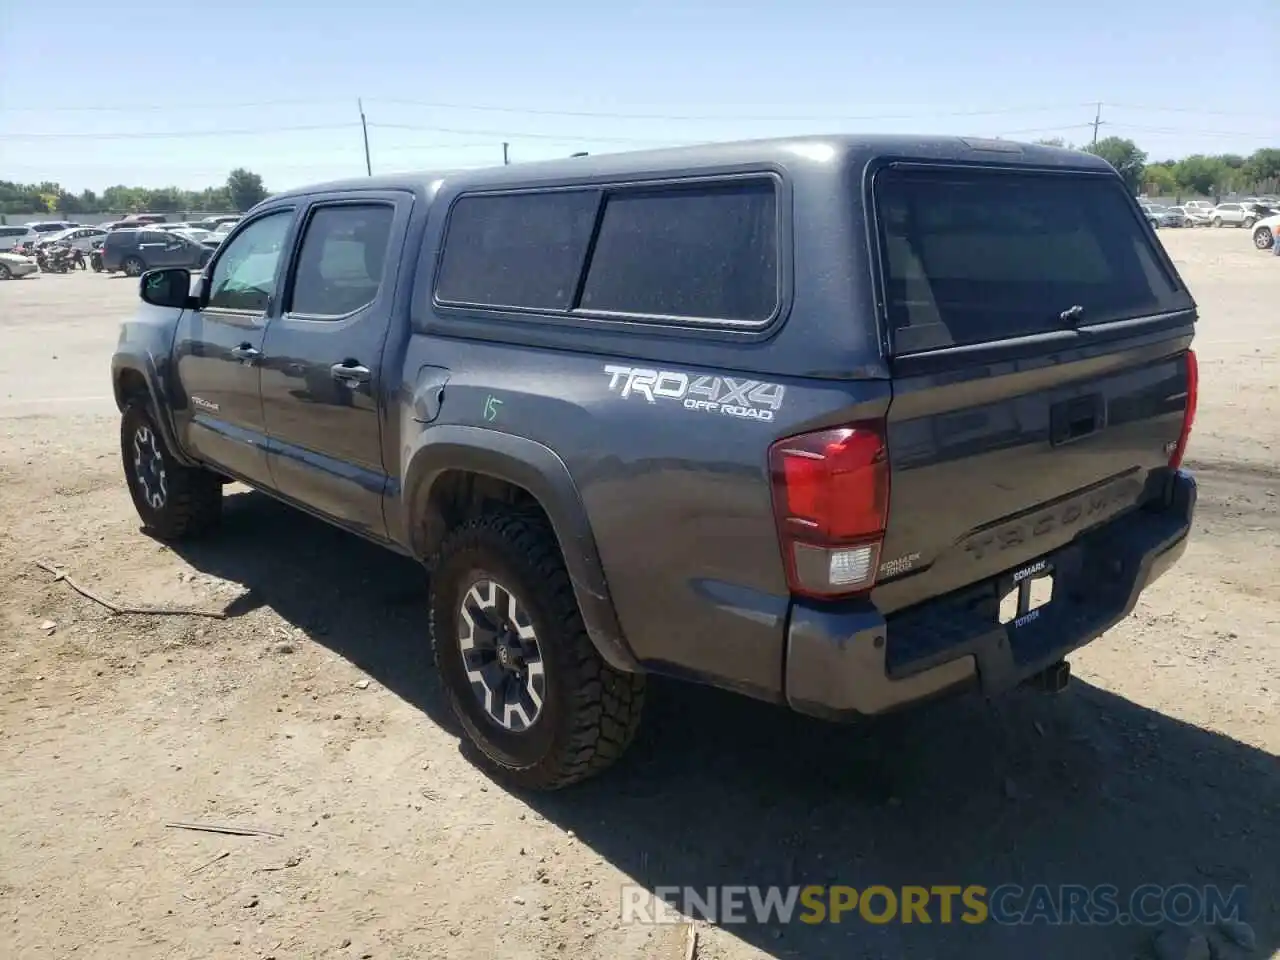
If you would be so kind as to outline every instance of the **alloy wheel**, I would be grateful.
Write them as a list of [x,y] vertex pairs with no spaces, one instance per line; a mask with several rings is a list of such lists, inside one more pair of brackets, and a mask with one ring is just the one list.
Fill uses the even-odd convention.
[[465,672],[474,694],[490,720],[505,730],[518,733],[529,729],[542,714],[547,689],[544,664],[535,629],[527,611],[514,592],[494,579],[484,577],[477,580],[463,593],[458,614],[458,641]]
[[133,464],[136,478],[146,503],[155,510],[163,509],[167,500],[167,477],[160,445],[150,426],[142,425],[135,432],[133,442],[134,459]]

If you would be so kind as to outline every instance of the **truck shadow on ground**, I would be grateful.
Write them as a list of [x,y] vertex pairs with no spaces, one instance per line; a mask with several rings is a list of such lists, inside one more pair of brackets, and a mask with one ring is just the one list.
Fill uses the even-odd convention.
[[[660,681],[651,683],[645,723],[627,759],[606,776],[562,793],[521,798],[643,887],[796,884],[963,886],[1114,885],[1123,911],[1130,892],[1144,884],[1245,889],[1245,916],[1258,936],[1254,956],[1269,956],[1280,947],[1280,765],[1266,752],[1164,716],[1078,679],[1058,698],[1018,692],[992,705],[971,697],[856,726],[832,726],[719,691]],[[424,576],[419,566],[256,494],[230,494],[221,536],[179,548],[193,567],[246,585],[285,619],[448,728],[456,730],[428,662]],[[1129,958],[1142,953],[1154,930],[1139,925],[943,924],[935,900],[930,924],[870,924],[852,914],[836,924],[721,923],[733,936],[774,957]],[[599,890],[601,913],[617,917],[620,892]]]

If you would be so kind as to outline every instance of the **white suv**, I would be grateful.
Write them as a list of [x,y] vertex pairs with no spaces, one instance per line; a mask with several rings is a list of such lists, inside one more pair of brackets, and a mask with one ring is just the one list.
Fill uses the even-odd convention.
[[1280,234],[1280,213],[1263,219],[1257,222],[1253,229],[1252,237],[1256,248],[1260,250],[1270,249],[1276,242],[1277,234]]
[[1249,227],[1258,219],[1252,208],[1252,204],[1246,204],[1239,202],[1228,202],[1219,204],[1210,210],[1208,214],[1212,223],[1216,227],[1231,225],[1238,227]]
[[27,226],[7,225],[0,225],[0,252],[11,250],[20,243],[38,238],[38,234]]

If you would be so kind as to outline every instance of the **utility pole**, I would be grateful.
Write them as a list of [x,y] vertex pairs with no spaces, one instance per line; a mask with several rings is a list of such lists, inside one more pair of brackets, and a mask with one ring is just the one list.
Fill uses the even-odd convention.
[[1094,147],[1097,147],[1098,137],[1098,129],[1102,122],[1101,119],[1101,102],[1098,102],[1096,106],[1095,119],[1092,124],[1093,128],[1093,138],[1092,142]]
[[372,176],[368,136],[366,119],[362,104],[362,100],[358,98],[358,105],[362,127],[364,151],[366,163],[366,171],[368,176]]
[[503,153],[503,165],[509,165],[509,143],[504,141],[502,145]]

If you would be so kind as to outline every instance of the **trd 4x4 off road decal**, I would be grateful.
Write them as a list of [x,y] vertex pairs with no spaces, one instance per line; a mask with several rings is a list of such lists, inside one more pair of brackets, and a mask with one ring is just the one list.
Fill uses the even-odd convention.
[[691,376],[680,372],[606,364],[604,371],[610,378],[609,389],[625,399],[637,394],[653,405],[661,400],[679,401],[685,409],[748,419],[772,421],[776,411],[781,409],[785,392],[784,385],[743,378],[706,375]]

